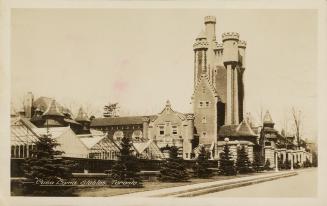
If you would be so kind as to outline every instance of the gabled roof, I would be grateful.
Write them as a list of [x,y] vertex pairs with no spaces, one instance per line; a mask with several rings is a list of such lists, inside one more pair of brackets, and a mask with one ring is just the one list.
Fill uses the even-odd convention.
[[204,81],[207,85],[209,88],[209,89],[212,93],[214,97],[218,97],[219,96],[216,90],[212,84],[211,84],[209,79],[207,75],[206,74],[202,74],[198,80],[198,82],[196,84],[192,97],[194,97],[194,96],[197,91],[198,90],[202,88],[200,88],[201,82],[203,82]]
[[138,125],[143,124],[143,120],[145,116],[128,116],[126,117],[112,117],[100,118],[96,118],[91,121],[91,127],[100,126],[107,126],[126,125]]
[[166,101],[166,105],[165,108],[158,114],[160,115],[155,115],[151,117],[150,116],[150,121],[154,121],[161,115],[168,111],[173,113],[177,115],[181,120],[185,120],[186,119],[186,115],[180,112],[178,112],[174,110],[171,108],[171,104],[169,100]]
[[40,136],[32,130],[36,127],[34,126],[30,126],[33,124],[29,123],[26,123],[29,121],[27,120],[19,117],[17,118],[12,118],[11,121],[11,127],[10,125],[11,132],[11,136],[10,140],[11,142],[11,146],[15,146],[27,144],[32,144],[36,142]]
[[43,114],[45,116],[59,116],[63,117],[64,115],[60,112],[56,103],[55,100],[52,100],[47,109]]
[[148,148],[152,141],[153,140],[150,140],[146,142],[133,142],[133,145],[136,151],[140,154],[147,148]]
[[100,135],[94,136],[91,134],[87,135],[77,135],[85,146],[89,149],[90,149],[104,138],[107,136],[105,135]]

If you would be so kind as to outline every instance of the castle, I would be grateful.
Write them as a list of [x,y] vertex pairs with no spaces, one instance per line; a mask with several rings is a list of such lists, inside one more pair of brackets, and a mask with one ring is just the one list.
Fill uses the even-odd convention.
[[[187,160],[196,158],[201,148],[205,147],[210,153],[210,158],[218,160],[224,145],[228,145],[235,160],[237,156],[237,151],[240,146],[245,146],[249,159],[253,161],[255,154],[259,154],[265,161],[269,160],[271,168],[278,164],[279,159],[290,160],[295,163],[303,164],[308,158],[312,163],[312,156],[304,141],[296,142],[294,138],[279,133],[274,127],[274,123],[269,112],[265,114],[263,124],[259,127],[253,127],[247,117],[244,116],[244,87],[243,76],[246,68],[245,59],[246,42],[240,39],[240,34],[233,32],[222,33],[222,43],[218,43],[216,36],[216,17],[207,15],[204,19],[205,29],[198,34],[193,45],[194,55],[194,91],[192,97],[193,113],[181,113],[173,109],[169,100],[161,112],[154,115],[140,116],[94,118],[89,119],[84,111],[80,109],[75,119],[70,111],[51,98],[41,97],[35,100],[32,93],[27,94],[24,103],[22,124],[32,127],[31,131],[37,130],[36,128],[52,127],[57,129],[61,126],[65,132],[68,126],[73,131],[67,139],[68,145],[71,138],[76,138],[90,147],[80,152],[83,157],[106,159],[115,159],[119,148],[111,145],[118,142],[125,136],[131,137],[137,154],[150,159],[162,159],[164,150],[171,146],[179,147],[179,155]],[[12,126],[12,157],[24,158],[25,145],[31,143],[15,136],[15,130],[21,126],[19,122],[15,121]]]
[[[199,138],[199,143],[213,147],[217,146],[219,138],[219,131],[227,126],[238,125],[244,120],[244,108],[243,104],[244,100],[244,91],[243,76],[245,69],[245,56],[246,42],[239,39],[239,34],[234,32],[222,33],[222,43],[218,43],[216,36],[216,18],[213,16],[207,16],[204,18],[205,30],[200,32],[193,45],[194,55],[194,92],[192,98],[194,115],[195,119],[194,123],[196,132]],[[251,128],[246,125],[245,126],[249,133],[252,133]],[[218,151],[216,150],[214,156],[216,156]]]

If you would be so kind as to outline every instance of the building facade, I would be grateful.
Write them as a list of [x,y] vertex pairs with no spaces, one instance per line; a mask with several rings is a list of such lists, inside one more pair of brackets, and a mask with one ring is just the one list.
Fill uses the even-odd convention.
[[[193,109],[195,118],[194,123],[196,134],[199,138],[199,143],[207,148],[212,154],[212,158],[219,158],[219,152],[218,141],[223,141],[226,136],[219,134],[220,129],[227,126],[235,130],[239,126],[243,120],[243,111],[244,91],[243,76],[245,69],[245,56],[246,42],[241,40],[238,33],[232,32],[223,33],[221,37],[221,44],[216,37],[216,18],[213,16],[207,16],[204,18],[205,30],[200,32],[193,45],[194,55],[194,92],[192,96]],[[243,137],[233,136],[235,140],[244,138]],[[232,131],[233,135],[240,134],[235,131]],[[249,131],[252,136],[253,131]]]

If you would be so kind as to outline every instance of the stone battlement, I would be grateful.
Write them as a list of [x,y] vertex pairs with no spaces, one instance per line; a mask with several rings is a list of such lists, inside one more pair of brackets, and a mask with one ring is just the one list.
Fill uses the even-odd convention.
[[199,40],[201,41],[197,41],[193,44],[193,48],[194,50],[203,49],[208,49],[208,42],[205,40]]
[[217,46],[217,50],[223,50],[223,44],[221,43],[217,43],[216,46]]
[[235,32],[226,32],[222,34],[222,40],[223,42],[227,40],[237,40],[238,42],[239,38],[239,33]]
[[216,23],[216,17],[214,16],[205,16],[204,20],[206,25],[206,23]]
[[239,48],[246,48],[247,42],[243,40],[239,40],[238,45]]

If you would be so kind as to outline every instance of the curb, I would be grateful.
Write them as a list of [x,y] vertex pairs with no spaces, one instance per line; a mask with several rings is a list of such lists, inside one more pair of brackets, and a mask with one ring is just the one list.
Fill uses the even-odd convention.
[[237,182],[227,183],[223,183],[225,184],[218,183],[215,185],[213,185],[205,187],[195,188],[183,191],[174,192],[158,195],[150,196],[153,197],[193,197],[202,195],[210,193],[217,192],[221,191],[250,185],[269,181],[292,176],[297,175],[297,172],[290,172],[288,173],[278,174],[274,176],[257,178],[258,179],[246,180],[242,180]]

